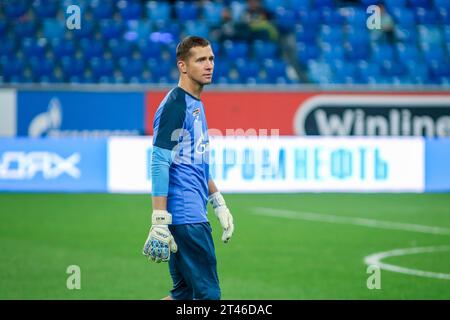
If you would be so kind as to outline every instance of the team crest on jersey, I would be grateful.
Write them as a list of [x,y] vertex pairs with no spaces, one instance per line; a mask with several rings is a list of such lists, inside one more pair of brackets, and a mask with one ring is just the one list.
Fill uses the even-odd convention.
[[200,108],[196,108],[193,112],[192,115],[195,117],[199,115],[200,113]]

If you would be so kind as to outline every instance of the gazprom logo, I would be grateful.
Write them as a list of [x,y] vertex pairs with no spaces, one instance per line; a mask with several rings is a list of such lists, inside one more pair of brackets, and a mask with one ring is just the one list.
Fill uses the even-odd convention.
[[80,169],[77,166],[81,159],[80,154],[75,152],[66,158],[51,152],[23,152],[9,151],[2,154],[0,160],[0,179],[23,180],[32,179],[38,174],[42,174],[42,177],[47,180],[55,179],[64,174],[66,174],[75,179],[79,179],[81,175]]
[[55,97],[50,100],[47,111],[37,115],[30,124],[28,131],[28,135],[31,137],[39,137],[47,134],[53,130],[59,130],[61,126],[62,120],[62,111],[61,104],[58,98]]

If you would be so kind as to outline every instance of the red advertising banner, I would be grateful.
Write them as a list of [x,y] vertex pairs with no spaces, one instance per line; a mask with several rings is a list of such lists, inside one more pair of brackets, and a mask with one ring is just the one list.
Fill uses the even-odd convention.
[[[231,92],[207,91],[202,94],[202,99],[207,117],[209,129],[219,130],[221,135],[241,135],[245,134],[250,135],[255,131],[257,135],[260,130],[267,130],[267,134],[271,136],[271,130],[278,130],[278,134],[285,135],[370,136],[450,136],[450,92],[295,92]],[[146,101],[146,134],[152,135],[153,131],[152,127],[154,114],[160,102],[167,92],[147,92]]]

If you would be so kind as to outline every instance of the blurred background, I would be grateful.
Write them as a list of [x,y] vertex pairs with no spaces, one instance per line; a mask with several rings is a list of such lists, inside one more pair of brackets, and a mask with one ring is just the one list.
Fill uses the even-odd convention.
[[[158,299],[166,295],[171,286],[167,265],[148,263],[140,253],[151,223],[151,157],[154,113],[163,97],[179,82],[175,58],[176,45],[184,36],[195,35],[209,39],[215,54],[214,82],[202,92],[210,133],[211,173],[235,218],[236,232],[230,244],[220,244],[220,226],[210,213],[218,259],[218,267],[223,299],[450,299],[450,0],[271,0],[223,1],[57,0],[0,0],[0,252],[0,299]],[[374,265],[381,273],[372,279]]]
[[[0,5],[0,35],[3,43],[0,50],[1,82],[6,84],[17,83],[152,83],[168,84],[176,83],[178,76],[174,61],[176,44],[183,36],[195,34],[209,39],[217,57],[215,84],[280,84],[305,83],[332,84],[386,84],[391,85],[418,84],[449,85],[450,70],[448,62],[450,31],[450,6],[447,0],[262,0],[236,1],[104,1],[1,0]],[[67,12],[69,5],[77,5],[80,13],[80,29],[69,30],[66,23],[73,11]],[[366,10],[372,5],[377,5],[377,28],[369,29],[368,24],[375,26],[374,21],[367,22],[374,10]]]

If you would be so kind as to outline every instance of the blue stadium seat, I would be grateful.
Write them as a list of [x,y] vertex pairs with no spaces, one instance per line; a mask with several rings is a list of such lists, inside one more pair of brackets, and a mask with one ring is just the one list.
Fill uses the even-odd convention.
[[138,42],[138,48],[141,55],[143,59],[147,60],[147,59],[151,58],[155,59],[160,57],[162,52],[162,45],[161,43],[144,40],[142,40]]
[[441,24],[448,26],[450,25],[450,9],[442,8],[441,7],[438,11],[439,19]]
[[359,2],[361,2],[363,6],[367,8],[368,7],[372,5],[377,5],[383,2],[383,0],[362,0]]
[[244,58],[248,56],[249,47],[247,42],[242,42],[238,41],[234,42],[230,40],[226,40],[223,45],[225,55],[231,60],[235,60],[239,58]]
[[316,59],[320,56],[321,50],[316,46],[318,45],[299,42],[298,44],[297,42],[297,57],[299,62],[305,64],[306,64],[308,60],[315,59]]
[[445,43],[450,43],[450,25],[447,25],[443,27],[444,39]]
[[0,39],[5,37],[7,32],[8,24],[6,20],[7,19],[1,19],[0,22]]
[[188,20],[187,22],[186,20],[184,27],[184,31],[185,35],[194,35],[199,36],[205,38],[209,38],[209,27],[207,23],[202,21],[198,21]]
[[341,46],[341,45],[343,41],[343,33],[341,28],[337,26],[323,25],[322,25],[320,30],[319,37],[319,38],[322,42],[326,42],[335,44]]
[[392,13],[394,19],[398,26],[405,28],[411,28],[415,27],[416,23],[415,15],[414,14],[411,10],[404,8],[395,8]]
[[418,24],[431,25],[433,25],[439,23],[439,17],[435,10],[427,9],[421,7],[416,9],[416,20]]
[[25,68],[25,64],[23,60],[21,59],[15,59],[11,60],[7,57],[5,56],[1,56],[0,61],[1,68],[2,72],[2,76],[4,76],[7,80],[16,75],[17,76],[22,76],[24,72]]
[[64,81],[64,79],[62,75],[60,74],[48,74],[50,75],[43,74],[45,75],[37,76],[35,82],[37,82],[41,84],[49,84],[60,83]]
[[73,34],[76,38],[81,39],[87,39],[91,38],[94,33],[95,27],[95,22],[91,20],[81,18],[81,28],[79,29],[68,30],[68,32]]
[[263,66],[269,80],[271,82],[279,77],[286,77],[287,65],[285,62],[280,59],[267,59],[263,61]]
[[92,72],[93,77],[97,80],[101,80],[102,77],[108,77],[113,75],[114,69],[114,61],[110,58],[100,58],[96,57],[91,59],[90,64],[90,68]]
[[123,20],[137,20],[141,18],[142,12],[141,2],[127,1],[121,0],[117,2],[117,7]]
[[15,35],[21,38],[30,37],[36,37],[37,24],[33,20],[30,20],[26,21],[15,23],[13,28]]
[[54,71],[55,63],[53,59],[43,59],[38,57],[34,57],[30,59],[30,66],[34,76],[37,78],[43,77],[44,76],[48,76],[52,75]]
[[121,58],[131,56],[132,51],[133,49],[131,43],[125,40],[112,39],[108,41],[108,46],[112,56],[112,58],[117,60]]
[[274,59],[277,55],[278,53],[277,44],[276,44],[272,42],[260,40],[255,40],[253,44],[253,54],[255,58],[261,61],[265,59]]
[[255,78],[257,77],[260,70],[260,66],[257,60],[252,60],[240,58],[236,60],[235,64],[236,70],[237,70],[239,74],[239,78],[240,78],[242,82],[247,82],[247,79],[251,77]]
[[159,81],[160,78],[164,77],[168,77],[171,71],[173,64],[168,62],[164,60],[149,59],[146,64],[152,76],[152,80],[155,81]]
[[51,48],[54,55],[59,58],[69,56],[75,56],[76,50],[76,46],[74,42],[75,41],[58,38],[56,38],[51,40]]
[[214,79],[219,79],[223,77],[228,79],[231,68],[231,64],[229,60],[221,60],[217,62],[217,58],[215,63],[213,75]]
[[262,0],[263,7],[267,10],[273,13],[278,9],[276,8],[285,8],[286,6],[286,0]]
[[380,76],[381,72],[379,64],[375,63],[370,63],[366,60],[360,60],[360,61],[357,65],[359,75],[361,80],[365,83],[370,83],[369,79],[371,78],[375,78]]
[[197,20],[199,11],[196,3],[193,3],[185,1],[177,1],[175,4],[175,9],[176,17],[182,22],[184,22],[188,20]]
[[151,1],[147,3],[147,14],[148,18],[152,21],[166,21],[170,20],[171,16],[171,9],[170,4],[166,2]]
[[131,82],[132,79],[135,78],[137,79],[141,77],[144,70],[144,66],[142,60],[140,59],[126,58],[122,58],[119,62],[120,71],[121,71],[124,78],[126,82]]
[[2,56],[9,57],[11,60],[16,53],[17,43],[15,38],[13,37],[8,37],[1,39],[2,45],[0,45],[0,56]]
[[14,0],[10,1],[5,1],[3,2],[4,8],[4,13],[6,17],[11,19],[12,20],[19,17],[23,15],[29,10],[29,6],[30,2],[26,0]]
[[278,7],[275,12],[275,22],[280,32],[289,32],[294,29],[297,19],[295,12],[293,10],[284,8],[285,7]]
[[336,25],[341,25],[345,23],[345,17],[341,15],[340,11],[333,8],[330,8],[326,7],[321,10],[322,18],[322,22],[323,24]]
[[345,37],[348,43],[353,46],[368,46],[368,43],[369,39],[367,31],[363,29],[357,28],[352,27],[354,26],[347,26],[346,29]]
[[377,63],[381,63],[384,61],[393,61],[394,59],[394,51],[392,46],[385,44],[381,44],[383,45],[372,45],[372,57],[373,61]]
[[222,21],[222,13],[224,9],[224,5],[221,3],[215,3],[210,1],[203,4],[203,16],[206,22],[209,26],[217,26],[221,25]]
[[392,11],[395,8],[403,8],[407,7],[407,0],[384,0],[384,3],[388,11]]
[[79,43],[80,47],[82,50],[84,57],[89,60],[90,59],[96,57],[102,57],[104,54],[104,46],[102,41],[98,41],[89,39],[82,39]]
[[172,41],[176,41],[180,38],[181,28],[180,23],[179,23],[175,20],[167,21],[159,20],[154,23],[153,27],[153,31],[158,32],[162,34],[170,35],[172,39]]
[[115,7],[113,1],[109,0],[92,0],[90,5],[91,7],[91,11],[95,19],[112,19],[114,15],[115,11]]
[[22,40],[22,51],[24,55],[28,58],[33,57],[44,57],[47,51],[47,43],[46,39],[40,39],[38,40],[34,38],[26,38]]
[[318,8],[327,7],[334,7],[334,0],[316,0],[314,1],[313,1],[315,6]]
[[322,56],[323,60],[329,63],[332,61],[337,60],[343,60],[344,58],[344,50],[342,46],[336,46],[335,44],[331,43],[322,43],[321,45],[322,53],[321,58]]
[[[128,39],[139,40],[141,39],[148,40],[150,35],[152,31],[152,24],[150,20],[146,20],[140,19],[142,20],[131,20],[126,22],[125,33],[125,37],[128,37]],[[133,34],[133,37],[131,37],[131,34]]]
[[392,61],[384,60],[382,66],[382,73],[387,76],[403,76],[405,75],[407,71],[403,64],[399,61],[394,62]]
[[418,62],[412,61],[410,60],[405,63],[409,76],[417,83],[426,83],[429,77],[428,74],[428,69],[426,64],[416,63]]
[[432,4],[432,0],[409,0],[409,2],[410,6],[415,7],[429,8]]
[[418,48],[415,44],[409,44],[399,43],[396,45],[397,51],[397,53],[399,60],[405,63],[409,61],[414,61],[418,63],[422,60],[422,57]]
[[428,25],[418,25],[419,42],[421,43],[434,44],[441,44],[443,43],[443,39],[440,27]]
[[441,45],[437,45],[435,44],[433,45],[425,43],[426,44],[422,43],[421,45],[423,53],[424,56],[427,63],[430,64],[434,62],[435,61],[439,63],[440,62],[444,60],[444,56],[445,56],[443,49]]
[[286,6],[293,10],[303,9],[305,10],[309,10],[311,6],[312,1],[310,0],[287,0]]
[[345,83],[348,81],[347,78],[351,78],[352,79],[356,78],[357,74],[357,67],[354,63],[345,61],[346,60],[335,60],[333,64],[332,63],[331,68],[334,73],[334,79],[341,83]]
[[43,36],[49,39],[58,38],[63,38],[66,30],[66,27],[63,21],[56,19],[45,19],[43,22]]
[[418,37],[417,30],[415,26],[408,28],[396,26],[394,28],[394,33],[397,40],[401,42],[408,43],[416,43]]
[[367,14],[362,8],[358,7],[347,7],[349,8],[345,8],[345,19],[347,23],[348,24],[356,29],[366,28],[366,23],[368,15]]
[[446,0],[433,0],[435,7],[440,8],[444,8],[448,10],[450,10],[450,1]]
[[348,43],[344,46],[345,50],[345,55],[346,59],[351,60],[349,61],[354,60],[368,59],[370,55],[370,50],[368,46],[367,45],[357,44]]
[[34,11],[36,15],[39,19],[40,20],[48,18],[55,18],[57,14],[58,10],[58,0],[36,0],[32,2],[32,6]]
[[124,26],[123,22],[119,20],[119,21],[105,19],[99,21],[99,30],[104,40],[116,39],[121,37],[124,31]]
[[319,11],[313,9],[309,10],[305,9],[300,9],[296,11],[297,18],[300,24],[302,25],[310,31],[311,31],[311,29],[317,28],[317,25],[321,23],[321,16]]
[[434,77],[440,78],[441,77],[450,77],[450,66],[449,64],[442,61],[438,62],[439,61],[435,61],[430,64],[429,65],[429,70],[430,74]]
[[446,87],[450,86],[450,77],[441,77],[440,80],[440,84],[444,86],[448,86]]
[[298,24],[295,29],[296,41],[298,42],[309,43],[313,44],[316,40],[316,29],[314,28],[310,28],[307,26],[302,25]]
[[67,56],[61,59],[61,68],[64,75],[66,79],[70,79],[72,77],[80,77],[84,74],[86,65],[84,59]]
[[325,84],[330,83],[332,78],[332,71],[329,64],[326,63],[322,61],[310,60],[308,61],[307,70],[307,75],[310,81],[314,83]]

